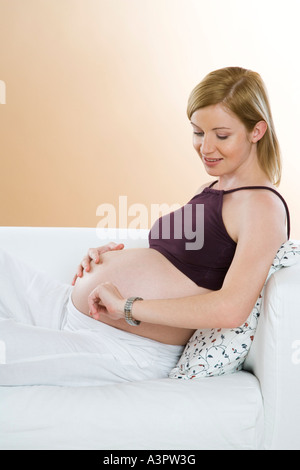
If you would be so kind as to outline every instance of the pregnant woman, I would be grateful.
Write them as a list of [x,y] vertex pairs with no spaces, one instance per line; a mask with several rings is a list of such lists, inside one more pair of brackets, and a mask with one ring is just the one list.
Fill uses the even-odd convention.
[[[195,330],[201,328],[233,328],[243,324],[251,311],[264,283],[277,250],[289,236],[289,213],[285,201],[275,188],[279,184],[281,171],[280,154],[266,91],[262,79],[257,73],[237,67],[230,67],[212,72],[195,87],[190,96],[187,110],[193,133],[193,145],[211,180],[200,188],[186,206],[158,220],[149,232],[149,248],[131,249],[112,243],[100,248],[91,248],[80,264],[71,286],[63,285],[46,279],[44,275],[25,267],[5,253],[1,253],[0,338],[6,348],[6,362],[0,366],[0,385],[58,384],[67,385],[103,385],[117,382],[166,377],[181,355],[184,346]],[[202,223],[203,243],[199,247],[186,232],[185,227],[199,227],[199,207],[205,208]]]

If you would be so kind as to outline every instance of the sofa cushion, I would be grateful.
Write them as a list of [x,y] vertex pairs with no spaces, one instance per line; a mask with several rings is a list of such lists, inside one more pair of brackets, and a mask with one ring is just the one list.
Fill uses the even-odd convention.
[[97,387],[68,387],[46,386],[18,387],[0,387],[0,449],[12,450],[21,449],[29,450],[98,449],[120,450],[145,449],[206,450],[211,449],[244,450],[261,448],[263,443],[263,407],[259,384],[255,376],[244,371],[238,373],[199,381],[177,381],[165,379],[126,383]]

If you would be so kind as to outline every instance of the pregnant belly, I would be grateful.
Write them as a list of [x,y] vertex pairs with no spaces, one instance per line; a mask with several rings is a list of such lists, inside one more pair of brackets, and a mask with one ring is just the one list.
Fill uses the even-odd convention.
[[[91,270],[76,281],[72,294],[72,301],[76,308],[84,314],[88,315],[89,311],[87,300],[89,294],[98,284],[108,281],[116,285],[123,297],[137,296],[147,299],[157,299],[183,297],[208,292],[207,289],[199,287],[176,268],[164,257],[155,250],[148,248],[138,248],[119,251],[112,251],[102,254],[100,264],[91,263]],[[124,320],[114,321],[103,315],[101,321],[115,327],[168,344],[185,344],[194,330],[189,330],[143,323],[136,327],[129,326]]]

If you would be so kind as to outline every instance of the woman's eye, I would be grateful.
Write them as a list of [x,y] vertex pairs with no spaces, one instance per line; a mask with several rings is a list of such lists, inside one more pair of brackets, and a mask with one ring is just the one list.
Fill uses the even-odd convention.
[[202,132],[194,132],[194,136],[195,135],[203,137],[204,135],[204,133]]
[[217,135],[218,139],[223,140],[227,139],[228,138],[227,134],[226,136]]

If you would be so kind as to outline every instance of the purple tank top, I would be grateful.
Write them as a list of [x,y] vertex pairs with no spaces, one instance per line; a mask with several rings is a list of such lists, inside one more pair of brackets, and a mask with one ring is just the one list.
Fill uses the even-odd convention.
[[225,277],[235,254],[236,244],[229,235],[226,230],[222,217],[223,195],[245,189],[266,189],[275,193],[282,201],[285,207],[287,215],[287,225],[288,239],[290,235],[290,220],[288,207],[282,196],[272,188],[261,186],[248,186],[227,190],[216,190],[211,187],[218,181],[214,181],[209,187],[204,188],[202,192],[193,197],[185,206],[158,219],[153,225],[149,233],[149,246],[162,254],[177,268],[199,286],[216,291],[221,288]]

